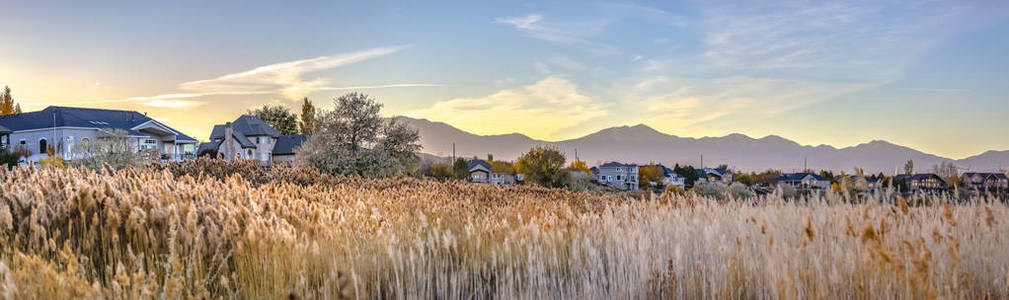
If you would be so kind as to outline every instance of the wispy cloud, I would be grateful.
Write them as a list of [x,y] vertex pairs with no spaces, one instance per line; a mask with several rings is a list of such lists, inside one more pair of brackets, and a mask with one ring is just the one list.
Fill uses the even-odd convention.
[[504,17],[495,18],[494,22],[500,24],[509,25],[533,38],[545,41],[562,44],[580,46],[601,54],[619,54],[620,50],[616,46],[589,40],[588,37],[596,35],[602,32],[610,22],[609,20],[595,20],[588,22],[573,22],[569,23],[549,22],[544,21],[544,17],[539,14],[529,14],[524,16]]
[[290,99],[297,99],[315,91],[325,88],[329,82],[324,79],[306,79],[305,75],[312,72],[330,69],[395,53],[411,46],[396,46],[375,48],[363,51],[331,56],[324,56],[308,59],[284,62],[258,67],[245,71],[225,75],[212,79],[186,82],[179,85],[181,89],[194,92],[202,95],[213,94],[227,94],[231,95],[244,94],[278,93]]
[[952,88],[904,88],[901,90],[920,92],[930,92],[951,93],[957,93],[970,92],[970,89]]
[[[633,94],[644,99],[640,101],[642,122],[673,132],[687,130],[706,123],[730,117],[737,120],[758,121],[763,120],[864,88],[863,84],[842,84],[825,82],[743,77],[735,77],[712,80],[692,80],[658,77],[644,80],[634,85],[633,89],[642,93],[653,91],[646,95]],[[660,87],[666,88],[664,92]]]
[[158,99],[142,103],[145,105],[153,107],[170,108],[179,108],[193,106],[198,106],[203,104],[202,102],[179,100],[164,100]]
[[[740,69],[814,69],[848,76],[878,80],[892,80],[910,61],[955,30],[962,30],[968,22],[964,9],[954,2],[933,1],[917,3],[894,3],[881,1],[822,2],[785,1],[768,4],[715,6],[704,10],[705,20],[704,43],[706,47],[702,57],[716,66]],[[927,15],[928,19],[908,17],[902,15]]]
[[518,88],[502,90],[483,98],[466,98],[454,99],[438,102],[427,108],[408,113],[409,116],[426,118],[445,122],[464,129],[481,134],[505,134],[515,132],[520,132],[536,138],[551,139],[557,131],[579,125],[594,118],[606,115],[607,111],[599,104],[589,97],[579,93],[575,84],[561,77],[548,77],[534,84]]

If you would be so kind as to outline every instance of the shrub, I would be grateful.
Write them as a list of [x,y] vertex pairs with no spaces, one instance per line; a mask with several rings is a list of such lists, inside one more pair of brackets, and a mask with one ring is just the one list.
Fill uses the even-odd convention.
[[9,151],[4,150],[0,152],[0,164],[5,165],[9,168],[19,165],[20,155]]

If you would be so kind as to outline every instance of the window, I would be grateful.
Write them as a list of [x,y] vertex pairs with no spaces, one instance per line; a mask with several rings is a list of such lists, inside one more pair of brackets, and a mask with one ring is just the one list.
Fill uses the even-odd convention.
[[41,138],[39,142],[39,153],[47,153],[47,141],[45,138]]
[[622,181],[622,177],[621,175],[617,175],[616,178],[616,180],[620,181],[621,179]]
[[142,151],[150,149],[155,149],[157,145],[157,141],[154,139],[140,139],[139,146],[139,150]]
[[247,152],[247,158],[251,158],[253,155],[253,151],[250,149],[248,149]]
[[25,145],[26,143],[27,142],[23,139],[20,139],[19,143],[21,144],[19,145]]

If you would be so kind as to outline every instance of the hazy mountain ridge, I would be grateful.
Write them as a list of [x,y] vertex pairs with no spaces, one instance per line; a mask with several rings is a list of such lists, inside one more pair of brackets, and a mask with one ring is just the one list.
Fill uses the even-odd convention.
[[569,160],[574,158],[576,148],[579,158],[593,165],[608,161],[644,163],[654,162],[671,165],[676,163],[700,165],[702,154],[705,166],[727,164],[735,169],[749,171],[776,169],[786,171],[801,170],[805,159],[809,168],[851,172],[857,166],[869,172],[880,172],[891,174],[902,167],[908,159],[914,160],[917,172],[927,172],[940,162],[951,162],[965,170],[978,171],[993,171],[1009,166],[1009,151],[991,151],[959,160],[955,160],[926,153],[907,147],[880,140],[875,140],[854,146],[839,148],[827,145],[809,146],[775,135],[757,138],[735,133],[720,137],[690,138],[663,133],[645,125],[623,126],[607,128],[579,138],[553,142],[534,139],[519,133],[482,136],[467,132],[444,123],[405,117],[397,117],[420,131],[423,152],[443,157],[451,157],[454,141],[456,155],[462,157],[485,157],[489,153],[494,155],[496,159],[512,160],[536,145],[547,145],[556,146],[567,154]]

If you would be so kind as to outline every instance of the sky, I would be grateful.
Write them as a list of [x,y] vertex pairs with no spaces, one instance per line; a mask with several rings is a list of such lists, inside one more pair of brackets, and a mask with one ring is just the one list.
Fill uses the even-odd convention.
[[573,139],[608,127],[643,124],[669,134],[687,137],[722,136],[737,132],[757,138],[774,134],[810,145],[852,146],[877,139],[952,158],[962,158],[990,150],[1009,150],[1009,1],[782,1],[771,5],[763,1],[647,1],[641,2],[487,1],[431,2],[368,1],[361,3],[326,1],[163,1],[159,3],[128,1],[15,1],[0,9],[0,85],[10,86],[15,100],[28,112],[55,105],[137,110],[201,140],[206,140],[214,123],[223,123],[264,104],[284,105],[300,113],[301,98],[307,97],[323,110],[333,108],[333,98],[354,91],[366,93],[384,104],[383,115],[402,115],[444,122],[477,135],[519,133],[543,140]]

